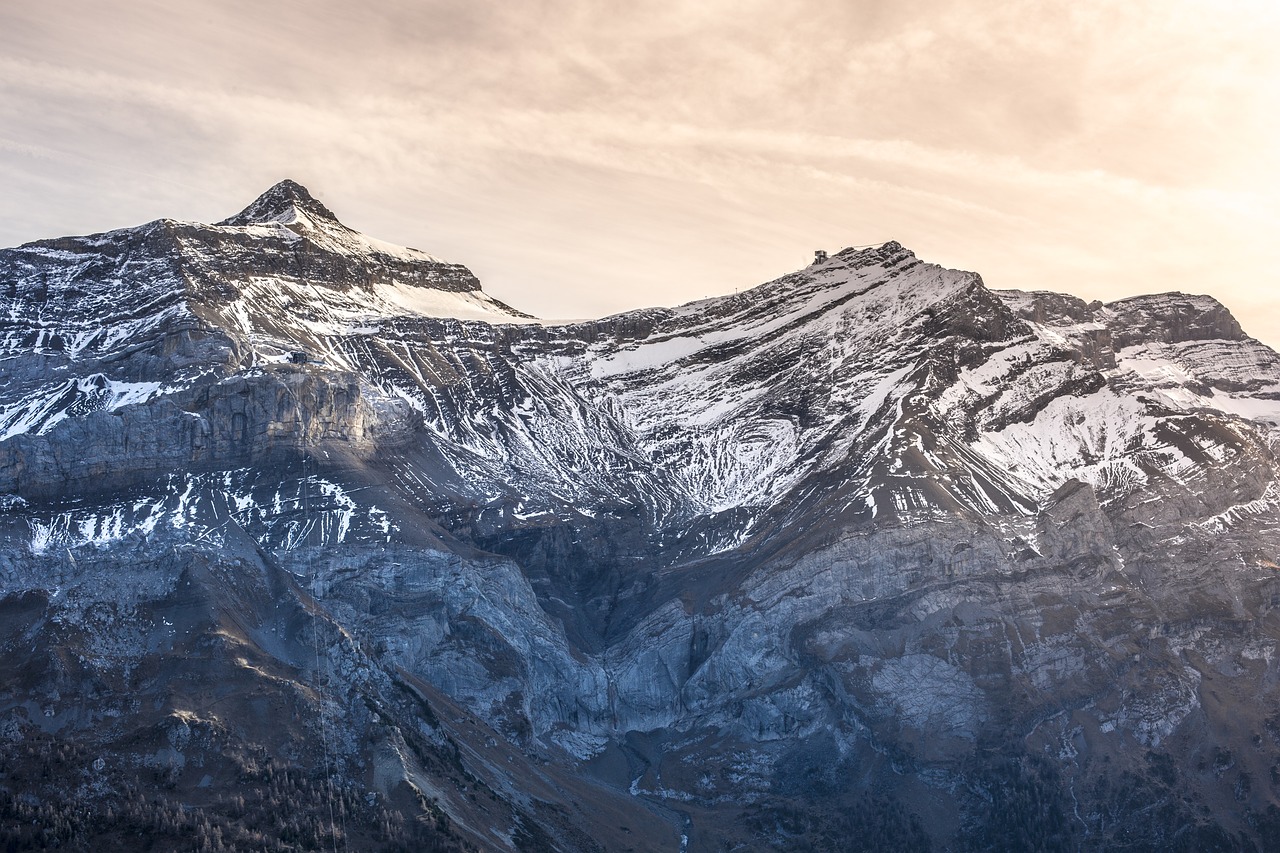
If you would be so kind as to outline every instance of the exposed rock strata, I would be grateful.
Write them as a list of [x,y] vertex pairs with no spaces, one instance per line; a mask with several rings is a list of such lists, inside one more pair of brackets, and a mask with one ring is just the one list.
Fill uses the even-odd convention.
[[169,791],[227,832],[249,832],[254,809],[217,800],[245,791],[266,809],[283,773],[311,823],[282,830],[324,846],[337,829],[323,811],[335,785],[355,848],[411,838],[396,820],[434,814],[417,843],[504,849],[676,849],[799,849],[866,841],[868,847],[1137,849],[1265,847],[1280,826],[1276,648],[1280,635],[1280,491],[1273,445],[1280,420],[1280,361],[1212,299],[1171,294],[1095,304],[1058,294],[989,291],[977,275],[928,265],[898,244],[852,250],[739,295],[564,326],[542,325],[486,296],[465,268],[353,233],[302,188],[286,181],[219,226],[168,222],[0,251],[0,366],[0,624],[7,663],[0,707],[10,778],[38,780],[42,760],[90,780],[79,788],[32,781],[33,806],[0,780],[0,809],[61,808],[146,816],[111,790]]

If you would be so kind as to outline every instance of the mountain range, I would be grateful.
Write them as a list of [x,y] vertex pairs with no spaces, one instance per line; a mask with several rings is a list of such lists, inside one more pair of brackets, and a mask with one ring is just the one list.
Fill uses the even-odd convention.
[[738,295],[572,323],[543,322],[487,295],[468,268],[354,232],[296,182],[281,181],[237,215],[213,225],[172,221],[0,250],[0,832],[11,845],[137,849],[672,850],[1268,850],[1280,839],[1280,360],[1212,297],[1171,293],[1092,303],[1062,293],[989,290],[978,274],[928,264],[896,242],[840,251]]

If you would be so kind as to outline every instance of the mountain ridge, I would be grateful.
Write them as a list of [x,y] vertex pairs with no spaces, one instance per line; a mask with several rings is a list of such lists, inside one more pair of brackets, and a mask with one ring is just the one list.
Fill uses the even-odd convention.
[[[221,224],[158,223],[0,251],[0,496],[0,610],[13,613],[3,642],[16,670],[0,704],[18,743],[100,744],[120,784],[180,792],[229,834],[245,826],[212,797],[237,794],[233,777],[196,771],[265,749],[305,787],[329,779],[369,828],[434,814],[439,836],[486,849],[595,849],[574,822],[616,849],[722,849],[842,849],[841,844],[987,850],[1006,836],[1043,850],[1139,843],[1258,846],[1280,819],[1271,768],[1280,764],[1280,721],[1268,712],[1280,633],[1279,359],[1210,298],[1163,294],[1092,304],[1068,295],[988,290],[979,275],[926,263],[896,242],[842,252],[740,294],[568,324],[543,324],[488,297],[467,268],[352,233],[298,185],[285,181]],[[121,811],[112,798],[30,781],[45,803]],[[205,675],[184,681],[170,614],[181,612]],[[294,709],[267,744],[254,694]],[[118,715],[94,720],[74,710],[89,682]],[[203,704],[221,682],[243,686],[216,721]],[[311,839],[338,839],[310,792]],[[171,715],[160,720],[128,709],[132,692]]]

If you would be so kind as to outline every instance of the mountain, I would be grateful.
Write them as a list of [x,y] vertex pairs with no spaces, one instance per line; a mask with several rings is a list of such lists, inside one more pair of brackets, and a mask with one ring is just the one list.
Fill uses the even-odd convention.
[[0,251],[0,670],[0,837],[18,844],[181,847],[500,850],[1270,849],[1280,829],[1280,465],[1280,360],[1210,297],[1163,293],[1104,304],[1046,292],[990,291],[978,275],[928,264],[897,243],[847,250],[738,295],[568,324],[545,324],[488,296],[467,268],[351,231],[301,186],[286,180],[221,224],[157,223]]

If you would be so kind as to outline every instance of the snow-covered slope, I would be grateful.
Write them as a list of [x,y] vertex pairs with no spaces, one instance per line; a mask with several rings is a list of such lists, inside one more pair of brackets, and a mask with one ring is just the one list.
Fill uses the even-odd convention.
[[[1117,826],[1108,798],[1193,725],[1177,760],[1193,768],[1210,741],[1233,746],[1241,778],[1263,779],[1274,758],[1259,718],[1245,739],[1219,696],[1276,698],[1280,484],[1274,452],[1280,421],[1280,360],[1210,298],[1168,293],[1097,304],[1054,293],[988,290],[978,275],[928,264],[897,243],[851,249],[738,295],[566,324],[542,323],[487,296],[467,268],[351,231],[300,186],[283,181],[233,218],[211,225],[170,221],[0,251],[0,607],[23,608],[31,595],[68,612],[171,594],[130,586],[134,561],[191,579],[227,614],[239,614],[254,571],[271,580],[264,613],[278,596],[342,625],[345,698],[301,691],[323,715],[341,707],[355,732],[389,726],[384,693],[360,694],[371,678],[418,678],[463,729],[463,705],[495,733],[467,758],[496,781],[507,765],[482,750],[510,748],[578,774],[585,761],[627,801],[685,804],[712,836],[755,849],[766,835],[788,850],[789,804],[841,816],[881,789],[947,814],[939,842],[990,825],[1007,780],[1051,763],[1032,801],[1077,808],[1078,840],[1135,838],[1148,830],[1137,807]],[[344,740],[349,786],[370,766],[382,795],[396,773],[465,822],[469,792],[434,789],[405,732],[439,740],[444,727],[400,721],[376,748]],[[1225,765],[1167,795],[1212,814]],[[275,627],[238,640],[288,667],[307,668]],[[1271,795],[1236,779],[1233,798],[1262,814]],[[32,646],[20,631],[4,650],[25,660]],[[57,703],[15,691],[12,708]],[[1046,817],[1046,839],[1067,831]]]
[[[925,264],[897,243],[837,253],[825,261],[738,295],[563,326],[528,325],[534,320],[488,297],[465,268],[352,232],[298,185],[285,180],[228,221],[209,226],[163,220],[135,229],[34,244],[0,254],[8,289],[1,346],[12,369],[0,397],[0,437],[47,433],[67,419],[171,397],[196,417],[192,389],[305,361],[305,370],[355,375],[362,399],[378,414],[409,405],[429,435],[383,454],[398,483],[441,513],[463,506],[517,520],[568,511],[608,514],[642,506],[650,524],[676,538],[695,528],[710,553],[736,546],[783,515],[811,506],[849,521],[937,517],[957,513],[1025,516],[1068,479],[1083,479],[1115,499],[1159,476],[1186,483],[1204,465],[1247,450],[1233,423],[1280,424],[1280,359],[1244,334],[1220,305],[1202,297],[1140,297],[1105,306],[1051,294],[987,291],[978,276]],[[1220,414],[1224,429],[1206,431],[1188,412]],[[726,518],[712,534],[699,519]]]
[[456,318],[469,321],[519,323],[532,320],[486,295],[469,271],[421,252],[369,238],[347,228],[301,187],[286,180],[266,192],[242,213],[215,226],[162,220],[138,227],[84,237],[44,241],[0,252],[0,276],[6,288],[0,308],[0,354],[8,368],[0,392],[0,437],[43,432],[68,416],[82,416],[189,389],[201,380],[321,351],[333,367],[345,365],[341,353],[326,353],[334,337],[375,335],[382,324],[410,323],[427,318]]

